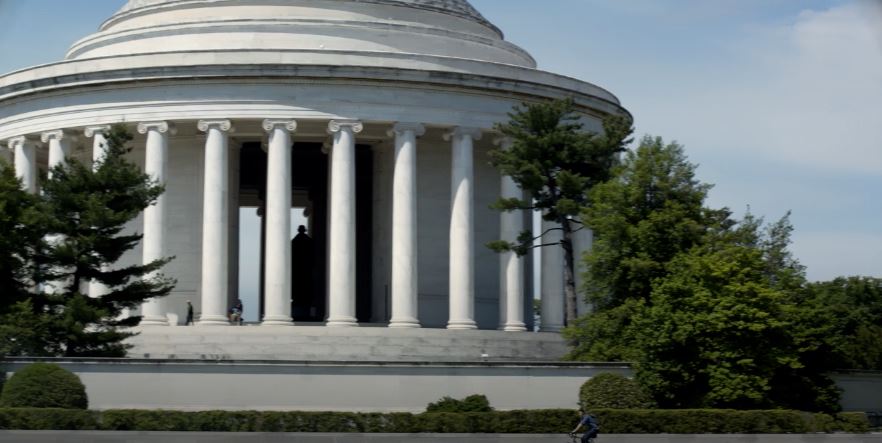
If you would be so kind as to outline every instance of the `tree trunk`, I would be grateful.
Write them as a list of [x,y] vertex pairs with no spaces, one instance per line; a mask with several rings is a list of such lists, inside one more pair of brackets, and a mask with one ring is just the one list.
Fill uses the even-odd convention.
[[572,226],[569,220],[565,218],[561,221],[561,227],[563,231],[563,238],[561,245],[564,251],[564,272],[565,316],[565,325],[570,326],[574,325],[577,318],[577,306],[578,300],[575,285],[575,270]]

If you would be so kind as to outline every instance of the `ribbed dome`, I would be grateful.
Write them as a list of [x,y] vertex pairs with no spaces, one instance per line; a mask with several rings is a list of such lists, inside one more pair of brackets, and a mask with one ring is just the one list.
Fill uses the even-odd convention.
[[129,0],[125,6],[103,24],[99,32],[74,44],[67,55],[67,59],[77,59],[163,53],[252,51],[313,54],[317,53],[379,58],[375,64],[387,66],[389,57],[417,59],[423,57],[461,59],[529,67],[536,67],[533,58],[519,47],[505,41],[502,33],[465,0]]
[[[403,4],[409,7],[417,7],[441,12],[470,19],[475,21],[489,25],[491,24],[473,7],[469,4],[467,0],[357,0],[365,3],[394,4]],[[129,0],[119,13],[127,12],[134,9],[173,3],[181,3],[183,0]],[[292,3],[297,3],[297,0],[287,0]]]

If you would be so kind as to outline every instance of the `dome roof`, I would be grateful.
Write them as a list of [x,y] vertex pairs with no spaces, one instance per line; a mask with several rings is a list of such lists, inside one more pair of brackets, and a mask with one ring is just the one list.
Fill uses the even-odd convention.
[[73,44],[66,59],[78,59],[163,53],[256,51],[285,53],[302,52],[376,57],[379,64],[385,65],[384,57],[396,56],[417,59],[423,57],[463,59],[535,68],[535,61],[526,51],[504,40],[502,33],[465,0],[129,0],[125,6],[103,24],[99,32]]
[[[461,17],[492,26],[467,0],[358,0],[365,3],[396,4],[412,7],[441,12]],[[135,9],[170,3],[174,3],[181,0],[128,0],[127,4],[118,12],[123,13]]]

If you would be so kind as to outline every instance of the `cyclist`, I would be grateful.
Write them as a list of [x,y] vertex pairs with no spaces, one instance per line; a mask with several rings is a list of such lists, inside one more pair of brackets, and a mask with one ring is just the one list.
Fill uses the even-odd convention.
[[584,433],[581,439],[581,443],[591,443],[598,433],[599,427],[596,418],[583,409],[580,409],[579,412],[581,417],[579,422],[569,435],[574,436],[581,428],[585,427]]

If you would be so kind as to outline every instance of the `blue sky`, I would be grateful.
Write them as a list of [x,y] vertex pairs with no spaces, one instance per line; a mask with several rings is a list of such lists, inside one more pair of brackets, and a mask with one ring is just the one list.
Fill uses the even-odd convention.
[[[635,116],[638,135],[653,134],[684,144],[701,180],[715,184],[708,204],[729,207],[741,214],[750,205],[751,211],[772,221],[792,209],[795,255],[807,266],[809,279],[822,280],[841,275],[882,275],[882,198],[876,190],[882,189],[882,37],[882,1],[867,0],[472,0],[473,5],[505,32],[507,39],[529,50],[543,69],[589,81],[612,91]],[[0,0],[0,73],[61,59],[70,43],[93,32],[102,21],[122,5],[125,0]]]

